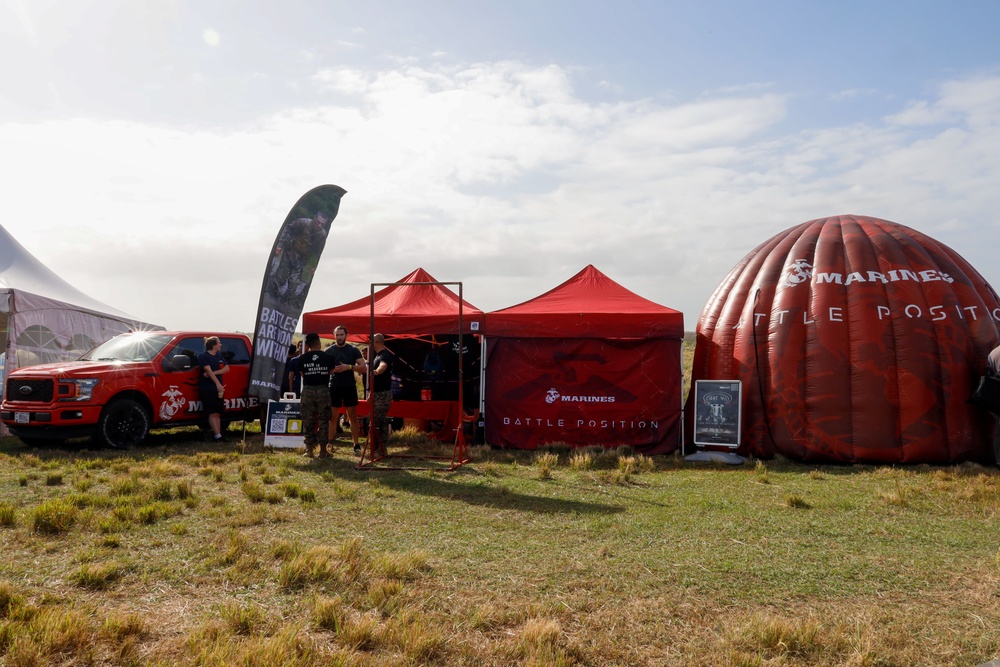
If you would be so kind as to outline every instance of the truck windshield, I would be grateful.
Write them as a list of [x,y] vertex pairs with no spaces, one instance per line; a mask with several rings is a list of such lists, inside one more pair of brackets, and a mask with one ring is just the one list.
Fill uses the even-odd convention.
[[82,356],[80,360],[99,361],[150,361],[172,340],[173,336],[148,333],[138,333],[134,334],[123,334],[109,340]]

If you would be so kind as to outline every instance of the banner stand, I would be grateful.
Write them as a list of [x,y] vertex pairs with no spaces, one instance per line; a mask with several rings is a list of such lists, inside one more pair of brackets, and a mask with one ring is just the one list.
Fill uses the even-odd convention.
[[699,451],[685,457],[685,461],[700,461],[719,462],[735,465],[743,464],[746,459],[732,451],[739,447],[741,438],[742,410],[742,383],[738,380],[696,380],[694,390],[694,442]]

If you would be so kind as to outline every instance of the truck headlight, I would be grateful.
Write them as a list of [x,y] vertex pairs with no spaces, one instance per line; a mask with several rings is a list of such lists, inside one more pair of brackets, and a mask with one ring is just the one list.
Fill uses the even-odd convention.
[[97,379],[66,379],[60,380],[60,384],[64,384],[69,385],[69,395],[64,395],[64,391],[59,391],[59,401],[86,401],[91,400],[94,389],[100,380]]

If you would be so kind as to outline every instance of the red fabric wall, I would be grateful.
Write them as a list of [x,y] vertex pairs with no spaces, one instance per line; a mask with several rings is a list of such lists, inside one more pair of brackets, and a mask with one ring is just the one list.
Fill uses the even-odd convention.
[[496,446],[534,449],[549,443],[563,443],[573,446],[606,446],[629,445],[646,454],[664,454],[676,450],[680,443],[681,394],[680,339],[621,339],[487,338],[486,440]]

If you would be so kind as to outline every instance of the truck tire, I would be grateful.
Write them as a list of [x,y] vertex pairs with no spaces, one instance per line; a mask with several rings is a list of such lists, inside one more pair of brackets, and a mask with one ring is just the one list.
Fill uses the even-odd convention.
[[108,404],[102,412],[95,434],[95,440],[101,445],[117,449],[126,448],[140,444],[148,435],[150,427],[150,419],[149,415],[143,406],[132,399],[124,398],[119,398]]

